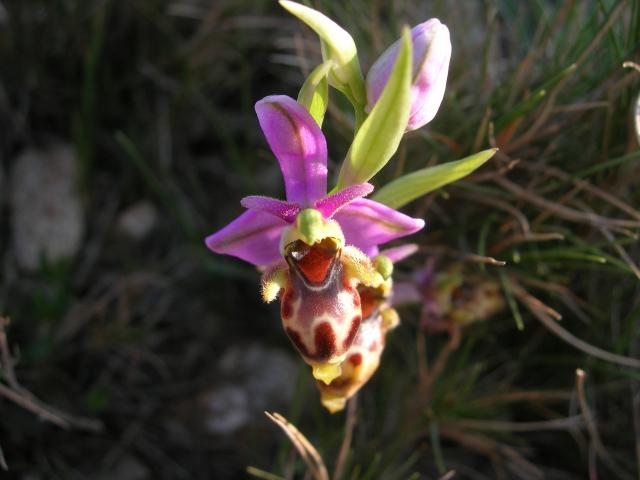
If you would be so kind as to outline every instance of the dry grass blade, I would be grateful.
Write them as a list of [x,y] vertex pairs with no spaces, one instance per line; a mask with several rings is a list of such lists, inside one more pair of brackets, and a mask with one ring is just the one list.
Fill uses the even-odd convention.
[[566,105],[562,105],[554,107],[553,112],[554,114],[567,113],[581,112],[590,110],[594,109],[605,108],[609,108],[609,102],[601,101],[594,101],[592,102],[583,102]]
[[36,399],[25,396],[0,383],[0,395],[39,417],[39,418],[50,422],[62,428],[69,429],[69,424],[65,419],[58,415],[50,411],[38,402]]
[[0,383],[0,395],[39,417],[39,418],[50,422],[64,429],[75,428],[96,432],[102,431],[103,427],[101,422],[93,419],[75,416],[62,412],[55,408],[45,404],[24,388],[18,382],[13,368],[14,362],[9,349],[5,328],[11,322],[8,318],[0,317],[0,369],[1,377],[9,384],[7,385]]
[[156,274],[145,272],[137,272],[103,284],[99,283],[93,287],[86,300],[77,303],[70,310],[56,330],[55,341],[60,343],[68,341],[77,335],[88,322],[95,316],[106,310],[111,303],[117,301],[133,291],[140,291],[154,287],[161,287],[166,285],[166,279]]
[[329,480],[328,472],[321,457],[315,448],[298,429],[279,413],[274,413],[264,412],[268,417],[281,428],[291,441],[307,465],[310,473],[315,480]]
[[451,330],[449,339],[448,340],[439,353],[430,370],[425,369],[425,373],[418,386],[418,401],[423,403],[421,405],[427,405],[429,401],[432,387],[444,369],[451,354],[453,352],[457,349],[460,343],[461,333],[459,325],[454,325]]
[[342,477],[346,463],[347,458],[353,437],[353,433],[357,419],[357,394],[350,399],[348,403],[345,427],[345,431],[343,439],[336,463],[332,480],[340,480]]
[[9,469],[5,459],[3,451],[0,445],[0,468],[6,471],[10,470]]
[[589,303],[574,294],[570,289],[563,285],[557,283],[546,281],[536,280],[538,279],[523,276],[518,279],[524,284],[527,284],[535,288],[538,288],[549,292],[560,297],[563,302],[569,308],[582,320],[586,323],[590,321],[589,317],[582,309],[588,310],[590,307]]
[[[607,466],[611,471],[615,473],[617,478],[626,479],[633,479],[632,475],[624,471],[613,459],[606,450],[599,434],[594,417],[589,408],[585,393],[584,384],[586,373],[581,369],[576,369],[576,387],[578,395],[578,399],[582,413],[591,441],[591,445],[595,453]],[[595,471],[594,467],[589,469]]]
[[482,144],[485,139],[489,123],[490,117],[491,119],[492,109],[488,106],[485,111],[477,131],[473,144],[472,151],[479,151],[482,146]]
[[563,340],[577,349],[582,351],[592,356],[608,362],[631,368],[640,369],[640,360],[612,353],[594,346],[576,337],[562,327],[550,316],[549,311],[555,312],[555,311],[527,292],[516,282],[512,281],[512,287],[515,295],[546,328]]
[[505,261],[498,260],[492,257],[485,256],[476,254],[468,254],[462,258],[467,261],[476,263],[487,264],[497,266],[505,266],[507,262]]
[[[507,153],[527,145],[534,140],[542,127],[547,125],[551,114],[555,106],[555,102],[558,95],[571,78],[571,74],[561,79],[549,93],[547,102],[544,104],[533,125],[517,139],[504,147],[504,152]],[[575,62],[576,67],[582,65],[588,57],[602,40],[605,35],[614,24],[623,11],[626,2],[621,1],[610,14],[609,17],[594,37]]]
[[615,238],[609,230],[603,227],[599,227],[599,229],[603,234],[610,242],[619,255],[627,264],[636,277],[640,280],[640,269],[623,247],[619,244],[615,242]]
[[441,476],[438,480],[450,480],[454,478],[456,473],[454,470],[450,470],[450,471],[445,474],[446,475]]
[[[633,121],[635,129],[636,139],[639,145],[640,143],[640,93],[635,98],[634,104]],[[629,61],[625,61],[622,66],[625,68],[631,68],[635,70],[640,74],[640,65],[634,62]]]
[[492,255],[495,255],[514,244],[525,242],[540,242],[558,240],[564,240],[564,236],[562,234],[553,232],[547,233],[531,233],[527,234],[516,234],[502,240],[489,248],[488,252]]
[[[527,293],[526,291],[522,290],[520,293],[533,308],[543,312],[558,321],[562,320],[562,316],[560,313],[548,306],[538,299]],[[514,286],[514,290],[518,290],[516,286]]]
[[567,430],[583,426],[583,419],[581,415],[571,416],[571,417],[555,419],[543,421],[521,422],[498,421],[484,420],[458,420],[450,424],[466,429],[502,432],[508,431],[515,432],[530,432],[554,430]]
[[442,436],[459,444],[468,449],[482,454],[486,456],[493,462],[498,463],[501,458],[507,459],[513,463],[513,469],[518,472],[518,477],[536,480],[542,480],[544,476],[543,472],[537,467],[526,459],[513,447],[498,442],[488,436],[477,433],[471,433],[455,427],[443,425],[440,431]]
[[514,159],[509,162],[505,165],[495,170],[484,173],[474,173],[465,178],[466,183],[479,183],[488,181],[493,179],[497,177],[503,176],[515,168],[521,161],[520,159]]
[[14,362],[12,358],[5,331],[5,329],[10,323],[10,319],[6,317],[0,317],[0,364],[3,377],[10,387],[16,389],[20,388],[14,373],[13,364]]
[[630,61],[625,61],[622,66],[624,67],[622,68],[630,68],[634,69],[640,73],[640,65],[637,64],[637,63]]
[[95,432],[100,432],[103,428],[102,422],[93,419],[75,416],[60,411],[44,403],[23,389],[19,391],[14,390],[0,383],[0,395],[39,417],[41,419],[52,423],[64,429],[75,428]]
[[539,402],[540,401],[554,401],[569,400],[571,396],[570,392],[560,391],[514,391],[506,393],[492,395],[479,398],[472,402],[476,405],[491,405],[503,403],[509,403],[523,401]]
[[638,478],[640,478],[640,392],[636,385],[633,385],[631,391],[632,389],[632,402],[633,418],[634,426],[635,448],[636,462],[637,468]]
[[505,261],[498,260],[492,257],[471,253],[467,253],[446,246],[434,245],[430,245],[428,246],[421,246],[419,250],[429,255],[444,255],[448,257],[456,259],[463,262],[487,264],[498,266],[502,266],[507,265]]
[[596,214],[578,211],[555,202],[550,201],[530,191],[526,190],[505,178],[500,177],[493,180],[498,184],[516,196],[525,200],[537,207],[546,210],[559,217],[572,222],[585,223],[598,226],[604,226],[626,228],[636,228],[640,227],[640,221],[636,220],[614,219],[600,216]]
[[509,213],[517,220],[520,225],[524,235],[529,235],[531,230],[529,222],[525,215],[521,211],[510,204],[499,199],[467,192],[460,192],[456,194],[461,198],[489,205],[503,210]]
[[588,181],[581,179],[575,178],[563,171],[547,164],[542,165],[527,163],[522,163],[522,167],[531,171],[539,172],[543,171],[547,175],[572,183],[581,190],[588,192],[601,199],[618,208],[637,220],[640,220],[640,212],[624,202],[616,196],[594,185]]
[[257,478],[265,480],[284,480],[284,478],[280,476],[265,471],[249,465],[246,469],[247,473]]

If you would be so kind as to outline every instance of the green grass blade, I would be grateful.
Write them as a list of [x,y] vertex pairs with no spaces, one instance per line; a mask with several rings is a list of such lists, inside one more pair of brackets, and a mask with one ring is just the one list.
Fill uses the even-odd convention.
[[336,190],[347,186],[365,182],[372,178],[389,160],[395,153],[404,134],[409,118],[411,98],[410,94],[412,67],[412,48],[409,28],[404,30],[400,50],[388,82],[381,96],[369,115],[357,133],[341,169]]
[[378,191],[372,198],[393,208],[399,208],[420,197],[443,186],[460,179],[468,175],[489,160],[498,149],[489,149],[459,160],[423,169],[403,176],[391,182]]
[[317,123],[321,128],[328,105],[328,100],[329,96],[328,87],[327,76],[332,67],[332,61],[327,61],[317,66],[311,73],[305,81],[300,90],[297,101],[306,108]]
[[523,331],[524,329],[524,323],[521,315],[516,301],[510,287],[508,278],[504,270],[499,270],[499,274],[502,287],[510,309],[513,315],[518,330]]

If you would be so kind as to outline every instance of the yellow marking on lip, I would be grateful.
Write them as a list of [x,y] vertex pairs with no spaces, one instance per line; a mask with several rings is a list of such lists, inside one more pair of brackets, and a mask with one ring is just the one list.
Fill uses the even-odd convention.
[[312,366],[312,371],[314,378],[328,385],[336,378],[340,376],[342,372],[341,366],[338,364],[317,364]]

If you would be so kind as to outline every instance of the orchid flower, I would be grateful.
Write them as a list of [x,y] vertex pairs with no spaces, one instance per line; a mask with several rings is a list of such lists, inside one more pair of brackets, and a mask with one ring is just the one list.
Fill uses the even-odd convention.
[[447,267],[436,270],[436,262],[434,258],[430,258],[423,268],[414,273],[412,281],[396,283],[395,289],[394,304],[421,304],[420,328],[430,333],[449,332],[456,328],[464,327],[473,323],[485,321],[503,310],[507,304],[498,283],[483,276],[466,271],[461,264],[452,264]]
[[418,284],[423,301],[423,305],[420,321],[420,327],[430,332],[450,331],[454,328],[466,326],[473,323],[487,320],[504,309],[506,305],[499,283],[480,275],[464,271],[462,266],[457,263],[435,274],[429,267],[422,272],[418,272]]
[[[450,52],[448,30],[438,22],[430,22],[411,31],[405,27],[400,39],[384,56],[384,61],[370,72],[367,95],[353,39],[346,31],[320,12],[288,0],[281,0],[281,5],[315,31],[319,35],[324,63],[316,66],[302,86],[297,101],[287,96],[269,96],[257,102],[255,109],[263,132],[283,174],[286,200],[258,196],[247,196],[240,202],[247,210],[228,225],[206,239],[207,246],[216,253],[233,255],[262,269],[262,295],[266,303],[281,298],[280,312],[284,330],[303,358],[312,368],[314,377],[328,386],[343,373],[342,366],[352,348],[371,347],[371,354],[361,369],[346,367],[342,381],[350,384],[349,390],[333,392],[334,406],[345,400],[366,382],[376,369],[382,349],[369,346],[371,331],[383,335],[392,325],[395,312],[388,304],[391,293],[392,257],[378,255],[380,245],[423,229],[424,221],[406,216],[394,209],[466,175],[488,160],[496,150],[481,152],[468,158],[423,169],[401,176],[382,188],[373,199],[364,198],[374,190],[368,181],[383,168],[396,152],[406,130],[418,127],[410,122],[412,115],[421,121],[435,114],[442,97]],[[335,188],[327,194],[327,145],[320,127],[327,109],[329,84],[343,93],[353,105],[355,120],[353,141],[341,164]],[[416,102],[425,100],[430,106],[416,114]],[[368,324],[361,328],[364,316]]]
[[260,196],[245,197],[240,203],[248,210],[228,225],[205,240],[207,245],[213,252],[236,256],[257,266],[266,267],[263,277],[263,299],[268,302],[282,294],[281,315],[285,331],[306,362],[312,366],[315,377],[327,383],[340,374],[340,367],[360,327],[362,312],[358,286],[378,287],[384,281],[368,257],[377,253],[379,245],[415,232],[424,227],[424,220],[412,218],[380,203],[363,198],[374,189],[369,183],[349,185],[327,196],[327,150],[325,138],[319,126],[303,106],[288,96],[269,96],[257,102],[255,108],[261,128],[280,166],[285,183],[286,201]]
[[332,413],[338,412],[344,408],[346,401],[358,392],[370,379],[378,368],[385,344],[387,332],[399,325],[399,315],[391,305],[393,284],[392,280],[393,264],[407,257],[417,251],[417,246],[412,244],[389,249],[374,258],[374,266],[384,279],[377,287],[362,285],[358,288],[361,300],[363,321],[343,364],[341,374],[328,384],[321,382],[316,382],[321,395],[321,403]]

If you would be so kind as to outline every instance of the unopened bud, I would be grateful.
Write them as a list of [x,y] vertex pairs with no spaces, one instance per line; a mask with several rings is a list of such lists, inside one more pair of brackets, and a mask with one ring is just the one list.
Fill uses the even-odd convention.
[[[437,19],[433,18],[414,27],[411,32],[413,51],[413,80],[411,90],[411,107],[407,131],[414,130],[423,126],[432,120],[435,116],[444,96],[451,52],[451,44],[448,28]],[[400,39],[385,51],[374,64],[368,73],[366,81],[367,93],[367,111],[371,110],[380,97],[387,83],[400,47]]]

